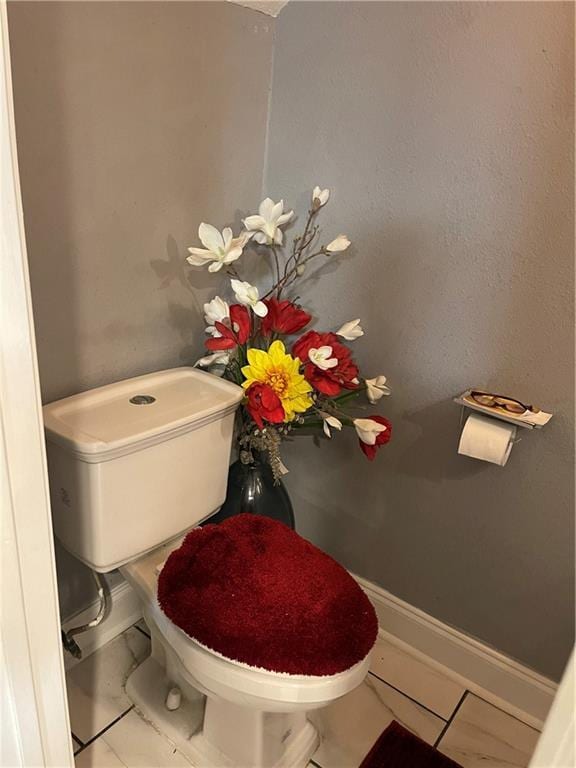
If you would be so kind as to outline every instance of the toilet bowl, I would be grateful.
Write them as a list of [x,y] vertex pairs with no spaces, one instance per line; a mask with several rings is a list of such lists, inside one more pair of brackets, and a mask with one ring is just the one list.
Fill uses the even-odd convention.
[[[178,368],[138,377],[76,395],[43,407],[54,531],[64,548],[98,574],[119,568],[139,597],[152,640],[152,655],[131,674],[126,689],[139,711],[173,742],[196,766],[240,768],[296,768],[307,765],[319,739],[305,712],[326,705],[360,685],[368,670],[368,646],[348,665],[342,663],[333,674],[298,674],[298,666],[289,665],[289,671],[243,660],[242,655],[233,658],[178,626],[158,602],[158,573],[181,550],[185,535],[218,511],[225,498],[235,411],[244,394],[239,386],[192,368]],[[344,614],[355,601],[353,590],[348,590],[348,601],[338,613]],[[217,566],[224,574],[233,561],[222,557]],[[243,645],[249,647],[252,637],[244,626]],[[345,637],[348,628],[340,621],[339,632]],[[221,536],[223,524],[209,527]],[[353,581],[338,565],[341,579]],[[274,574],[274,559],[265,564]],[[315,585],[321,593],[325,583]]]
[[[366,657],[345,671],[332,675],[296,675],[266,670],[226,658],[189,637],[164,614],[157,600],[158,574],[171,551],[178,549],[182,542],[180,538],[121,568],[121,572],[139,596],[152,641],[152,656],[138,667],[127,680],[126,691],[142,714],[173,741],[195,766],[249,768],[299,768],[307,765],[318,744],[318,734],[306,717],[306,712],[327,705],[357,687],[367,674],[370,659]],[[176,688],[182,693],[182,712],[168,709],[166,704],[169,693]]]

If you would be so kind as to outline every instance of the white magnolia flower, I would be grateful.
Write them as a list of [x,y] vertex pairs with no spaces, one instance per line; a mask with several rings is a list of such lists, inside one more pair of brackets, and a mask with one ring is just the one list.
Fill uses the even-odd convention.
[[340,234],[332,241],[326,246],[326,250],[331,253],[344,251],[350,246],[351,242],[346,235]]
[[386,385],[386,376],[380,375],[374,378],[365,380],[367,397],[371,404],[375,404],[382,396],[391,394],[390,390]]
[[323,371],[336,367],[338,364],[337,358],[333,357],[332,358],[333,350],[332,346],[326,345],[319,348],[311,348],[308,354],[310,361]]
[[221,232],[212,225],[205,223],[201,223],[198,231],[199,239],[206,248],[187,248],[190,254],[187,258],[188,263],[194,266],[203,266],[209,263],[209,272],[217,272],[225,265],[230,264],[239,258],[250,236],[245,233],[234,239],[231,228],[227,227]]
[[326,188],[327,189],[321,189],[318,185],[313,189],[312,198],[313,205],[316,210],[325,205],[330,197],[330,190]]
[[235,279],[231,279],[231,285],[238,303],[251,307],[254,313],[260,317],[266,316],[269,310],[264,303],[259,300],[259,295],[257,287],[253,286],[249,283]]
[[340,327],[340,329],[336,331],[336,334],[340,336],[349,341],[352,341],[364,335],[364,332],[360,324],[360,319],[356,319],[346,323]]
[[283,214],[284,204],[283,200],[277,203],[267,197],[259,206],[259,214],[251,215],[242,221],[249,233],[254,231],[253,239],[260,244],[271,245],[281,245],[283,241],[283,234],[280,227],[287,223],[293,217],[293,209]]
[[327,437],[331,438],[330,426],[331,427],[339,431],[342,429],[342,423],[339,419],[324,412],[319,412],[323,420],[323,431]]
[[215,327],[215,323],[218,322],[222,323],[229,318],[229,304],[218,296],[217,296],[209,302],[204,304],[203,306],[205,322],[207,323],[206,332],[215,337],[219,337],[221,335]]
[[194,365],[194,367],[209,367],[216,364],[224,366],[228,364],[230,357],[229,352],[225,351],[217,351],[199,359]]
[[368,445],[375,445],[376,441],[377,435],[386,430],[386,426],[375,421],[372,419],[358,418],[353,420],[356,432],[361,441]]

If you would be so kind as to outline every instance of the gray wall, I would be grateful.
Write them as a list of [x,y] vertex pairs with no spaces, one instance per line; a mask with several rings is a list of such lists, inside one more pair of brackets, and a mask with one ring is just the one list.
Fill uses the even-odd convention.
[[[266,191],[304,209],[310,188],[316,183],[334,190],[324,218],[328,231],[348,233],[355,245],[337,268],[309,281],[299,294],[313,307],[325,329],[359,316],[367,332],[353,347],[366,375],[387,374],[394,392],[379,408],[394,421],[393,441],[371,465],[363,459],[352,435],[316,446],[310,441],[299,442],[285,452],[299,529],[353,570],[443,621],[455,625],[551,676],[559,676],[572,644],[574,468],[573,461],[573,9],[569,3],[290,3],[277,20]],[[468,386],[486,386],[553,410],[555,419],[541,432],[523,434],[505,469],[456,455],[460,413],[450,399]]]
[[[328,328],[360,315],[368,333],[353,345],[364,372],[387,374],[395,392],[380,408],[394,420],[394,440],[371,465],[362,458],[352,434],[323,442],[321,449],[306,440],[285,449],[300,530],[351,568],[413,604],[555,677],[560,673],[572,640],[573,388],[572,7],[567,3],[325,3],[290,3],[276,21],[275,62],[267,157],[267,190],[303,210],[314,183],[334,189],[324,220],[329,231],[349,233],[355,244],[339,265],[305,284],[302,294]],[[193,242],[200,219],[228,225],[253,208],[260,196],[272,60],[272,24],[268,17],[225,3],[15,3],[9,5],[18,141],[43,397],[47,401],[127,376],[192,361],[203,346],[202,302],[219,290],[218,279],[184,268],[185,246]],[[505,470],[456,456],[460,414],[450,398],[469,385],[492,387],[553,409],[557,416],[543,432],[525,434]],[[91,591],[83,569],[59,552],[61,599],[64,615],[85,604]]]
[[[273,34],[268,17],[227,3],[10,2],[9,15],[19,157],[42,390],[45,402],[105,383],[165,367],[190,364],[202,350],[203,334],[202,303],[213,295],[219,281],[184,267],[185,246],[197,243],[197,226],[202,220],[225,225],[254,207],[261,193]],[[86,603],[92,586],[74,559],[58,551],[62,611],[65,616]]]

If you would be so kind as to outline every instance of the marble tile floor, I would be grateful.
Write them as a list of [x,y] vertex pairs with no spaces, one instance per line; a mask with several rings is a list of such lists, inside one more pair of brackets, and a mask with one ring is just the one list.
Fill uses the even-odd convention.
[[[381,637],[375,650],[370,674],[359,688],[325,709],[312,712],[311,718],[321,734],[321,744],[310,764],[310,768],[358,768],[363,758],[384,728],[393,718],[466,768],[526,768],[539,735],[536,730],[466,690],[448,676]],[[145,623],[140,622],[68,671],[67,680],[71,726],[76,768],[157,768],[186,767],[191,765],[172,743],[141,718],[126,695],[124,685],[129,674],[149,653],[150,643]]]

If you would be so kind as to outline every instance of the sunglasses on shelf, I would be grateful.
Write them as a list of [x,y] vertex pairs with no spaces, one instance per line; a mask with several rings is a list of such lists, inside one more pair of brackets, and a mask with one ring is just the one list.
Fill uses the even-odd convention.
[[518,400],[507,397],[480,391],[471,391],[469,397],[483,407],[497,407],[513,414],[520,415],[529,412],[538,413],[539,409],[533,406],[524,404]]

